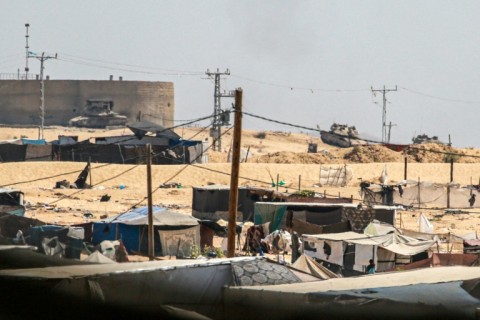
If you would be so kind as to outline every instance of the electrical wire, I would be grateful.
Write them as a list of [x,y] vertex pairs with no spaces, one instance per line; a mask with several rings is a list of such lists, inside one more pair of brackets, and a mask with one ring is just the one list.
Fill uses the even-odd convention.
[[434,99],[439,100],[450,102],[454,102],[466,104],[480,104],[480,101],[471,101],[454,99],[441,97],[436,96],[429,94],[424,93],[414,90],[403,87],[398,87],[406,91],[419,95]]
[[319,92],[334,92],[343,93],[360,92],[364,92],[369,91],[371,90],[363,89],[358,89],[354,90],[350,89],[326,89],[322,88],[304,87],[299,87],[274,83],[267,82],[253,79],[241,76],[235,75],[229,75],[232,77],[258,84],[274,87],[285,88],[292,90],[295,90],[308,91],[312,93]]

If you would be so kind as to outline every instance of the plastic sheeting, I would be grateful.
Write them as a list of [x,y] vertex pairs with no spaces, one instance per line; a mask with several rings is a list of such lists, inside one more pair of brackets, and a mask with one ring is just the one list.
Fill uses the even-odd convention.
[[266,314],[272,319],[318,319],[319,315],[324,318],[361,319],[423,319],[438,318],[475,319],[476,309],[480,304],[480,300],[470,295],[464,285],[466,281],[480,278],[480,268],[462,267],[440,267],[420,270],[332,279],[321,281],[272,286],[244,287],[229,287],[225,289],[225,316],[229,319],[264,319]]
[[353,173],[351,168],[345,165],[341,167],[329,167],[321,166],[320,169],[319,185],[324,186],[344,186],[348,184],[351,180],[353,176]]
[[[171,211],[163,207],[153,206],[153,224],[157,226],[194,226],[198,225],[198,220],[186,214]],[[120,223],[128,225],[148,225],[148,207],[140,207],[114,217],[98,221],[101,223]]]

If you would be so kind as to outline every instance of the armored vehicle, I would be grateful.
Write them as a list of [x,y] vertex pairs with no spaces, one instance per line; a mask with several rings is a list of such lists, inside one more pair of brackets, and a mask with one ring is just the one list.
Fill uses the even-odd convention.
[[112,100],[89,99],[86,103],[84,110],[84,115],[73,118],[69,120],[69,125],[79,127],[96,128],[102,128],[114,126],[125,126],[127,122],[127,117],[112,111],[114,104]]
[[355,145],[359,145],[366,144],[366,142],[360,139],[357,131],[355,126],[350,126],[341,124],[333,123],[331,126],[330,131],[326,131],[322,130],[321,133],[321,139],[324,143],[344,148],[347,148]]
[[439,140],[437,136],[435,136],[429,137],[429,136],[425,134],[420,134],[422,135],[418,135],[412,139],[412,142],[415,144],[435,143],[440,144],[444,144],[444,142],[442,142]]

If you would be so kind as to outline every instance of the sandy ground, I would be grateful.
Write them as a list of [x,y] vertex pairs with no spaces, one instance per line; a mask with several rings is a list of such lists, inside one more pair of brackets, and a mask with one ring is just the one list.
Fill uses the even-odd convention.
[[[319,138],[300,133],[266,132],[265,138],[259,139],[256,131],[245,131],[242,136],[242,147],[249,150],[250,157],[247,163],[241,163],[240,184],[271,188],[271,181],[278,177],[287,184],[278,191],[293,192],[300,188],[312,190],[333,196],[352,197],[356,203],[360,198],[360,180],[378,182],[384,168],[387,164],[389,181],[396,182],[404,178],[403,153],[382,149],[342,149],[323,144]],[[145,165],[134,165],[92,164],[92,173],[87,182],[92,184],[92,189],[53,189],[56,182],[64,179],[74,182],[85,163],[61,162],[21,162],[17,163],[0,163],[0,186],[18,188],[25,192],[25,198],[29,205],[26,215],[49,223],[72,224],[85,221],[84,213],[93,213],[93,220],[118,214],[136,205],[146,205],[147,182]],[[229,184],[231,167],[226,161],[231,143],[231,134],[226,134],[223,141],[223,151],[209,153],[211,163],[199,165],[182,165],[152,166],[153,203],[171,208],[191,215],[192,187],[210,184]],[[418,216],[422,212],[432,219],[436,232],[453,232],[461,235],[479,230],[480,209],[466,209],[466,214],[444,214],[444,210],[401,211],[403,227],[418,230]],[[439,161],[432,155],[437,162],[431,164],[427,155],[423,155],[420,163],[408,163],[408,179],[445,183],[450,180],[450,164]],[[318,181],[321,166],[342,166],[346,164],[353,170],[353,180],[345,187],[313,187]],[[55,127],[45,129],[45,138],[49,141],[56,139],[59,135],[76,135],[81,140],[99,136],[130,134],[129,130],[121,129],[110,131]],[[462,185],[477,184],[480,178],[480,158],[472,158],[454,165],[454,181]],[[18,128],[0,128],[0,141],[23,137],[38,138],[38,129]],[[199,129],[178,129],[179,134],[187,139],[198,133]],[[167,182],[181,183],[182,188],[168,189],[158,187]],[[317,143],[318,154],[307,154],[308,143]],[[352,158],[344,156],[353,153],[361,158],[356,161],[370,161],[366,163],[352,163]],[[478,148],[458,151],[475,155],[480,154]],[[207,138],[207,132],[203,132],[194,138],[201,140]],[[101,203],[102,194],[111,196],[110,201]]]

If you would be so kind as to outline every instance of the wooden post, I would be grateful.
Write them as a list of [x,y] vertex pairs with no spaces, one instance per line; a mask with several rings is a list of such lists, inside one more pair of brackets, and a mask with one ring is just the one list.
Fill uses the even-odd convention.
[[450,208],[450,183],[453,182],[453,157],[450,161],[450,181],[447,187],[447,208]]
[[276,191],[278,191],[279,179],[279,174],[277,174],[276,183]]
[[92,184],[92,176],[91,171],[92,173],[91,166],[91,156],[89,156],[89,162],[88,160],[89,168],[89,177],[90,183],[90,187],[91,189],[93,185]]
[[233,141],[232,156],[231,175],[229,199],[229,212],[227,242],[227,257],[235,257],[235,251],[236,222],[238,203],[238,186],[240,163],[241,140],[242,122],[242,89],[235,89],[235,115],[234,126]]
[[407,162],[407,158],[405,155],[404,162],[404,180],[407,180],[407,166],[408,160]]
[[421,198],[420,194],[421,196],[420,189],[420,177],[418,177],[418,208],[422,207],[421,206]]
[[301,175],[299,175],[299,182],[298,189],[300,192],[301,188]]
[[148,204],[148,253],[150,261],[154,260],[154,237],[153,216],[152,193],[152,189],[151,166],[151,144],[146,144],[147,170],[147,190],[148,196],[147,194]]

